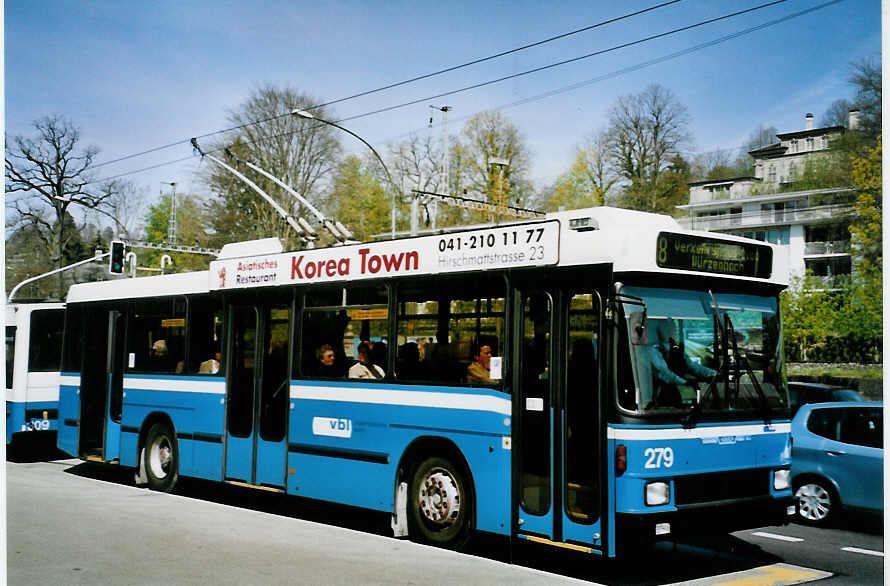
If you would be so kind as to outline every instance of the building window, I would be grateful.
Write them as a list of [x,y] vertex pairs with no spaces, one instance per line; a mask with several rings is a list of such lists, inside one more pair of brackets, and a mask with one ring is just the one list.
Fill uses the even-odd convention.
[[807,151],[811,151],[814,150],[814,139],[812,138],[807,138],[806,141],[806,145]]
[[795,153],[798,152],[799,147],[798,140],[794,138],[791,142],[791,151]]
[[742,207],[736,207],[730,209],[731,224],[736,225],[740,225],[742,222]]
[[777,181],[776,180],[776,170],[775,165],[770,164],[768,172],[768,181],[773,182]]

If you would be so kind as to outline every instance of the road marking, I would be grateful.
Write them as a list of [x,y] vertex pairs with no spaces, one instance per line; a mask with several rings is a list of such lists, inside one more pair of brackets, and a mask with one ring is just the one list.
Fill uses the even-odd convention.
[[765,538],[783,541],[792,542],[801,542],[805,539],[782,535],[764,532],[753,532],[752,535]]
[[733,573],[684,582],[681,584],[697,586],[771,586],[799,584],[823,579],[834,575],[828,572],[795,566],[784,562]]
[[884,553],[879,551],[865,549],[853,547],[842,547],[841,549],[844,551],[880,557],[884,557]]

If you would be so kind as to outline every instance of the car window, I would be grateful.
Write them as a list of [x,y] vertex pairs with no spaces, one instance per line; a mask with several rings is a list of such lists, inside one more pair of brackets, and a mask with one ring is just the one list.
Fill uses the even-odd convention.
[[833,400],[838,401],[863,401],[862,397],[859,393],[854,390],[850,389],[838,389],[833,392]]
[[840,428],[840,442],[869,447],[882,448],[882,414],[880,408],[852,408],[843,410],[844,415]]
[[807,429],[815,434],[825,438],[837,441],[839,434],[839,426],[843,410],[839,409],[814,409],[810,414],[807,424]]

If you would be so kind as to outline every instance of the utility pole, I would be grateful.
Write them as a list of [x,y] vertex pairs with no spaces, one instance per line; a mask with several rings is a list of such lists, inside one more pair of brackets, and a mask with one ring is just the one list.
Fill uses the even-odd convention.
[[162,184],[171,185],[171,208],[167,239],[168,243],[172,245],[176,243],[176,191],[175,193],[176,182],[162,182]]
[[[442,187],[441,191],[445,194],[450,195],[451,193],[449,185],[450,179],[449,159],[450,155],[448,146],[448,114],[453,108],[447,105],[437,106],[429,106],[442,112],[442,130],[441,139],[443,160],[441,169],[442,175]],[[438,208],[438,201],[434,198],[430,203],[431,226],[435,230]]]

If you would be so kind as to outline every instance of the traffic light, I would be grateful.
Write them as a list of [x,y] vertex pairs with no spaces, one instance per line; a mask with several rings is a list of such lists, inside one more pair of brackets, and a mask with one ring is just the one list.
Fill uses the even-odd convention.
[[124,272],[125,244],[120,241],[111,241],[111,249],[109,263],[109,272],[112,274],[121,274]]

